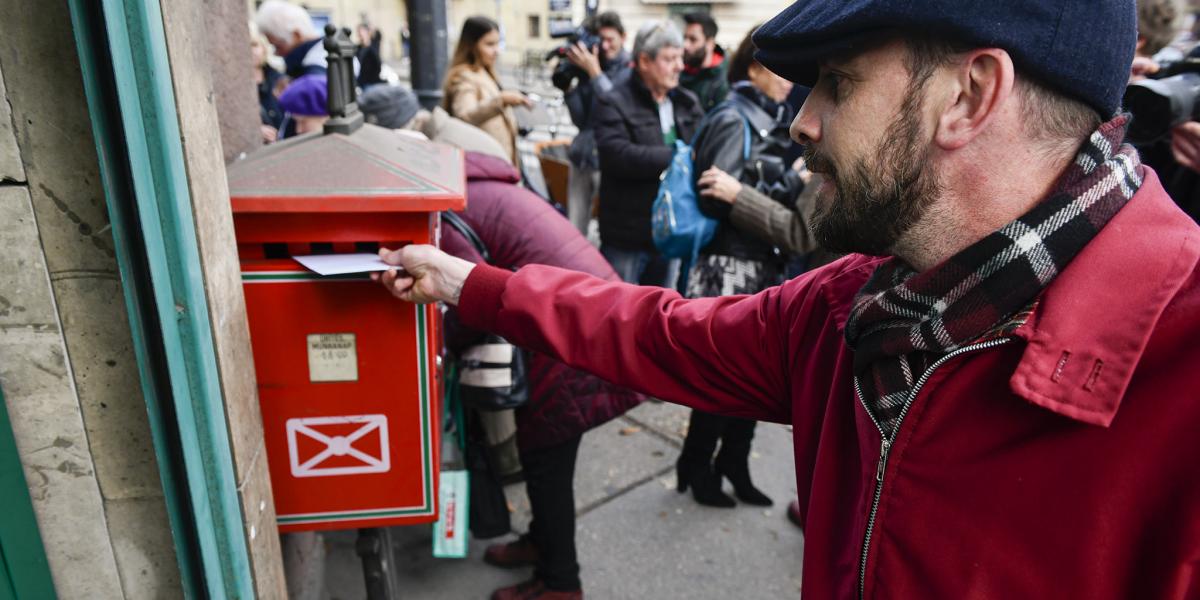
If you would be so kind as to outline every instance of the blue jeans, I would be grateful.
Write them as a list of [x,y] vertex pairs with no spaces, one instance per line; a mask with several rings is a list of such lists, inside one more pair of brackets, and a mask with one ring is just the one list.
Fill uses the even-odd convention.
[[680,271],[681,259],[667,259],[654,252],[621,249],[606,245],[601,245],[601,252],[624,282],[645,285],[652,285],[672,289],[676,288]]

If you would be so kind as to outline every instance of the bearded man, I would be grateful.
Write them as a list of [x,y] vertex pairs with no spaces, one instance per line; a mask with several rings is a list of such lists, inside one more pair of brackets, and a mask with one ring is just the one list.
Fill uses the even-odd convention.
[[1011,0],[1000,2],[865,0],[844,3],[801,0],[762,27],[755,37],[759,63],[814,90],[791,126],[794,139],[809,146],[809,167],[824,174],[813,228],[821,246],[855,254],[755,296],[684,300],[668,290],[624,286],[542,266],[511,273],[454,260],[429,247],[405,247],[384,257],[402,268],[380,278],[402,300],[454,302],[470,324],[660,398],[720,414],[792,424],[797,486],[805,534],[803,594],[812,598],[1194,598],[1200,589],[1200,484],[1193,458],[1200,455],[1200,343],[1200,231],[1165,194],[1156,176],[1122,140],[1127,119],[1118,112],[1137,37],[1134,0]]

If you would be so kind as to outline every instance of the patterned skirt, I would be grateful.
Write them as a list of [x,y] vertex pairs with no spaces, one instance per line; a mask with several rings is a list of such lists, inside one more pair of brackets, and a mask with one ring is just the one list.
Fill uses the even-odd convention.
[[785,279],[784,266],[776,261],[755,261],[720,255],[701,255],[690,269],[686,294],[688,298],[695,298],[747,294],[754,294],[773,286],[781,284]]

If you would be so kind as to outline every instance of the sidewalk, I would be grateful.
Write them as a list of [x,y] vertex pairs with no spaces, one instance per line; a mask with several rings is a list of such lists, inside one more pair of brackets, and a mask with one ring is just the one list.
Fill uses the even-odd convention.
[[[786,426],[762,423],[758,427],[750,466],[757,485],[776,501],[769,509],[740,505],[734,509],[710,509],[675,491],[674,463],[687,425],[688,409],[667,403],[647,403],[584,436],[580,451],[575,482],[578,523],[577,544],[586,599],[654,599],[795,598],[799,596],[802,535],[785,517],[786,504],[794,497],[795,489],[791,435]],[[432,559],[430,528],[421,526],[397,529],[396,555],[403,600],[448,599],[486,599],[493,589],[530,578],[531,568],[504,571],[481,562],[482,551],[490,541],[473,540],[467,560]],[[354,552],[355,532],[326,533],[326,600],[349,600],[365,598],[361,566]],[[514,510],[514,527],[522,532],[530,518],[523,483],[505,489]]]

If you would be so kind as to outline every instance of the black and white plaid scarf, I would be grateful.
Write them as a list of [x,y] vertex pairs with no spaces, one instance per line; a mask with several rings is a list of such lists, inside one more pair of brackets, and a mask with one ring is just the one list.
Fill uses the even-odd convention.
[[1080,252],[1139,189],[1144,175],[1136,150],[1122,144],[1127,118],[1119,115],[1092,134],[1048,197],[1026,214],[924,273],[918,273],[894,257],[879,266],[855,299],[845,331],[847,343],[855,351],[854,370],[865,403],[888,437],[892,435],[917,380],[940,357],[988,337],[1008,334],[1024,321],[1027,310],[1049,283]]

